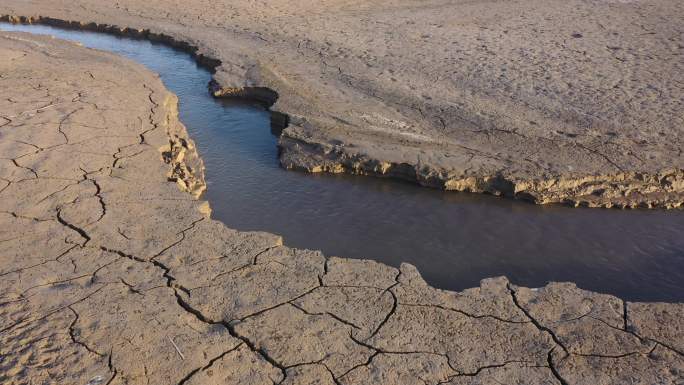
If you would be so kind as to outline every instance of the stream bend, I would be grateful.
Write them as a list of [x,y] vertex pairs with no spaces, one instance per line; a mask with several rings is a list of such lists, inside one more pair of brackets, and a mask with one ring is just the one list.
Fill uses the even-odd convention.
[[90,32],[64,30],[38,25],[12,25],[2,23],[0,29],[40,33],[80,42],[86,46],[116,53],[141,63],[160,75],[167,88],[179,96],[180,117],[194,140],[205,163],[208,188],[205,197],[211,204],[213,217],[236,229],[268,231],[282,235],[289,246],[321,250],[328,255],[373,259],[395,266],[404,261],[416,265],[425,279],[433,286],[455,291],[476,286],[480,279],[504,274],[516,285],[540,287],[550,281],[573,281],[581,288],[615,295],[630,301],[684,301],[684,214],[678,211],[581,209],[553,206],[539,206],[487,196],[431,190],[396,181],[345,175],[310,175],[286,171],[279,167],[275,137],[271,134],[269,111],[255,103],[213,99],[206,90],[212,75],[188,54],[160,44]]

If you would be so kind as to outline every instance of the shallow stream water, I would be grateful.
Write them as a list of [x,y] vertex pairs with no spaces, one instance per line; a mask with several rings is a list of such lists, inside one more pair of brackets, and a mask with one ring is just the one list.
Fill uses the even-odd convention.
[[481,278],[505,275],[515,284],[537,288],[551,281],[572,281],[582,288],[616,295],[628,300],[655,301],[684,301],[684,211],[579,209],[557,206],[540,206],[488,196],[430,190],[401,182],[365,177],[303,174],[280,169],[277,157],[277,139],[270,132],[270,114],[258,104],[213,99],[206,90],[212,74],[197,65],[190,55],[159,44],[89,32],[67,31],[44,26],[23,26],[0,24],[0,29],[47,34],[80,42],[86,46],[113,52],[140,62],[161,76],[167,88],[179,96],[180,117],[194,140],[205,163],[208,188],[205,198],[211,203],[213,217],[238,230],[259,230],[282,234],[288,246],[322,250],[327,255],[374,259],[395,266],[404,261],[416,265],[426,280],[436,287],[458,290],[476,286]]

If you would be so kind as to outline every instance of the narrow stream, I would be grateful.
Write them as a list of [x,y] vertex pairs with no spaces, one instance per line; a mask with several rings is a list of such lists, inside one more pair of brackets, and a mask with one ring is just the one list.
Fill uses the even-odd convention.
[[189,55],[160,44],[88,32],[68,31],[42,26],[24,26],[0,24],[0,29],[46,34],[80,42],[86,46],[113,52],[140,62],[161,76],[167,88],[179,96],[181,117],[205,162],[208,187],[206,195],[213,209],[213,217],[236,229],[267,231],[283,235],[288,246],[322,250],[328,255],[374,259],[397,267],[402,261],[416,265],[428,282],[437,287],[455,290],[476,286],[481,278],[506,274],[513,283],[533,287],[541,286],[550,281],[572,281],[582,288],[616,295],[628,300],[655,301],[684,301],[684,211],[578,209],[556,206],[539,206],[487,196],[430,190],[405,183],[366,177],[314,175],[285,171],[279,167],[275,137],[270,132],[269,111],[255,104],[213,99],[206,90],[211,74],[197,65]]

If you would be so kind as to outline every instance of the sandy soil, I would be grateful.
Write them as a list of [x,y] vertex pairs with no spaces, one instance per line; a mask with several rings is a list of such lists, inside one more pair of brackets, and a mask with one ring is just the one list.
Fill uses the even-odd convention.
[[328,0],[314,2],[231,0],[123,0],[109,3],[93,0],[7,0],[0,4],[0,14],[100,23],[98,28],[114,25],[163,34],[162,38],[185,42],[205,55],[218,60],[216,95],[258,96],[274,102],[272,90],[279,96],[274,108],[289,115],[289,125],[281,137],[281,161],[285,167],[313,172],[349,172],[404,178],[432,187],[499,194],[543,203],[562,202],[578,205],[617,207],[680,207],[684,199],[684,165],[682,137],[684,120],[683,2],[676,0],[619,1],[604,0],[440,1],[391,0],[385,2]]
[[0,286],[0,384],[122,384],[287,384],[296,385],[424,384],[680,384],[684,374],[684,304],[628,303],[614,297],[580,290],[573,285],[554,283],[539,289],[516,287],[503,278],[483,280],[480,287],[457,293],[430,288],[411,265],[397,269],[371,261],[324,257],[320,252],[283,247],[280,237],[266,233],[234,231],[211,219],[209,204],[196,198],[204,186],[201,161],[177,116],[175,96],[166,91],[158,78],[139,65],[119,57],[50,38],[17,33],[0,33]]

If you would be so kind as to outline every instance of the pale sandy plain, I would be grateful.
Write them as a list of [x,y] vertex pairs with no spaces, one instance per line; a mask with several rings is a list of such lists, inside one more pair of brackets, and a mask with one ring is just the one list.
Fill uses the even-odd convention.
[[413,266],[405,264],[398,269],[370,261],[325,257],[320,252],[287,248],[276,234],[234,231],[211,219],[209,203],[196,198],[204,188],[202,163],[177,116],[176,97],[166,91],[158,77],[139,65],[116,56],[47,37],[0,32],[0,367],[0,383],[13,385],[186,384],[288,384],[292,385],[411,384],[664,384],[681,385],[684,379],[684,304],[632,303],[555,282],[537,290],[512,285],[504,278],[486,279],[479,287],[456,293],[429,288]]
[[684,118],[683,2],[678,0],[541,0],[497,1],[329,0],[313,1],[193,0],[122,0],[110,2],[94,0],[4,0],[0,5],[0,14],[32,17],[48,23],[71,21],[96,24],[72,26],[115,31],[130,26],[126,33],[145,35],[150,31],[213,59],[210,63],[217,66],[215,94],[256,96],[276,104],[272,107],[290,117],[280,141],[282,166],[313,172],[349,172],[402,178],[437,188],[493,193],[540,203],[561,202],[576,205],[619,207],[680,207],[684,201],[684,161],[682,137]]

